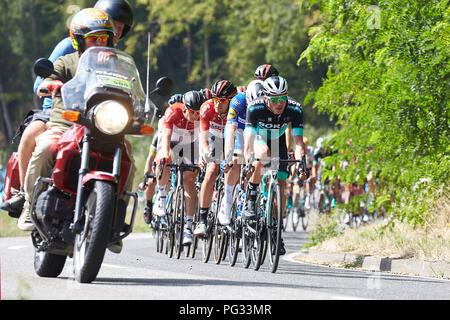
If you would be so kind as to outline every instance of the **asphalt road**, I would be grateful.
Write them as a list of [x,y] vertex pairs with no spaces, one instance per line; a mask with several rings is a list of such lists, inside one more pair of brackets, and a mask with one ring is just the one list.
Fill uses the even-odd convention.
[[150,233],[134,234],[125,239],[122,253],[117,255],[107,251],[104,262],[96,280],[90,284],[79,284],[72,279],[72,260],[68,259],[61,275],[57,278],[41,278],[36,275],[33,268],[33,257],[34,253],[30,237],[0,238],[1,299],[64,300],[79,300],[83,299],[110,300],[122,299],[129,300],[296,300],[376,299],[381,300],[448,300],[450,296],[450,281],[355,270],[339,269],[302,263],[292,259],[299,251],[307,233],[298,232],[284,232],[287,253],[281,261],[277,273],[271,273],[266,262],[259,271],[244,268],[239,258],[235,267],[230,267],[226,261],[217,266],[212,259],[207,263],[201,262],[201,253],[199,249],[194,260],[183,256],[178,260],[156,252],[155,240]]

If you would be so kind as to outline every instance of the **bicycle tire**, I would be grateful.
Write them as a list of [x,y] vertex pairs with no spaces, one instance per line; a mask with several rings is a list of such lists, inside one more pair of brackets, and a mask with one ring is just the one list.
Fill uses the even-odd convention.
[[[156,225],[156,249],[158,253],[161,253],[163,250],[163,233],[160,227],[160,223],[159,221],[155,223]],[[159,217],[158,218],[159,220]]]
[[[276,189],[270,188],[269,209],[267,216],[268,229],[267,236],[269,256],[269,260],[272,273],[275,273],[278,267],[279,262],[281,241],[282,225],[281,204],[280,189],[277,184]],[[274,210],[277,210],[277,214],[278,220],[275,225]],[[277,207],[275,209],[275,202]]]
[[219,186],[218,190],[216,191],[218,192],[217,197],[216,203],[214,207],[214,214],[215,222],[216,222],[214,226],[214,239],[213,237],[214,245],[214,259],[216,264],[220,264],[222,260],[224,246],[223,242],[225,235],[222,228],[221,227],[218,222],[218,211],[220,210],[222,203],[221,204],[223,197],[223,187]]
[[204,239],[203,237],[202,254],[202,258],[204,263],[208,263],[212,249],[213,239],[213,231],[215,223],[214,218],[214,216],[211,211],[209,211],[207,219],[207,229]]
[[238,237],[238,228],[242,228],[238,223],[237,217],[238,205],[239,200],[240,202],[241,192],[239,186],[235,188],[233,196],[233,203],[231,209],[231,220],[230,222],[231,230],[230,234],[228,238],[229,242],[228,247],[228,258],[230,266],[235,266],[237,259],[239,251],[240,237]]
[[288,221],[289,217],[293,216],[292,208],[287,208],[287,207],[286,205],[285,213],[285,217],[283,225],[283,230],[286,231],[288,225]]
[[[192,259],[195,258],[196,252],[198,246],[198,242],[199,238],[195,235],[193,235],[193,239],[190,247],[190,256]],[[195,228],[197,224],[199,216],[199,203],[197,206],[197,209],[194,215],[192,225],[192,230],[195,230]]]
[[174,226],[174,209],[175,205],[174,203],[175,199],[173,196],[173,192],[170,192],[168,204],[168,209],[170,210],[166,210],[166,217],[168,226],[167,227],[167,232],[168,246],[167,250],[169,258],[173,257],[175,243]]
[[258,222],[256,226],[256,233],[254,241],[255,246],[252,247],[252,262],[254,270],[258,271],[263,262],[263,257],[266,252],[266,224],[264,218],[264,201],[263,197],[258,197],[256,204],[256,209],[258,218]]
[[251,254],[252,238],[251,236],[252,232],[247,228],[247,223],[249,222],[244,222],[242,228],[242,249],[243,257],[242,262],[244,266],[244,268],[249,268],[249,267],[251,263]]
[[184,217],[185,206],[184,197],[184,190],[183,186],[179,186],[176,190],[175,199],[174,231],[175,243],[175,250],[176,258],[179,259],[183,250],[183,242],[182,244],[183,239]]

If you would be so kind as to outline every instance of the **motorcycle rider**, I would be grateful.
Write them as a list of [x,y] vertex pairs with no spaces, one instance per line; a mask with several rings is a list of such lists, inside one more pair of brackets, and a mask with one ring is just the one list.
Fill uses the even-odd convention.
[[76,72],[80,56],[88,48],[94,46],[113,46],[113,38],[115,34],[114,26],[110,17],[104,12],[98,9],[92,8],[80,10],[73,18],[70,27],[70,36],[76,52],[60,57],[56,60],[54,65],[55,73],[44,79],[38,89],[38,95],[43,95],[39,89],[43,88],[47,88],[52,95],[52,106],[50,114],[50,119],[47,123],[47,130],[36,138],[36,146],[29,163],[24,182],[25,200],[24,208],[18,220],[18,228],[25,231],[32,231],[35,227],[31,221],[30,212],[30,204],[35,181],[40,176],[44,177],[49,176],[55,160],[56,155],[52,149],[54,143],[57,142],[60,136],[74,124],[62,118],[62,114],[64,107],[61,97],[56,96],[63,84],[73,78]]
[[[25,194],[23,190],[24,182],[28,164],[36,145],[36,137],[46,130],[46,124],[49,120],[52,103],[51,97],[45,97],[42,106],[43,110],[33,114],[31,119],[24,119],[24,122],[29,121],[23,132],[18,148],[20,191],[9,200],[2,204],[1,209],[17,215],[22,211],[25,200]],[[94,7],[105,12],[112,18],[116,32],[113,41],[114,45],[127,34],[133,24],[133,11],[127,0],[98,0]],[[50,55],[49,60],[54,63],[58,57],[76,52],[70,36],[59,42]],[[39,75],[35,81],[33,90],[35,94],[43,79]]]

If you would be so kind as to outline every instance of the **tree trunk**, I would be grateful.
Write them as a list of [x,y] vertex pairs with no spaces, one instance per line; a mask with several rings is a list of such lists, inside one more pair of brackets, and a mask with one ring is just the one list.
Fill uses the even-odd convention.
[[206,74],[206,87],[210,87],[211,83],[210,82],[210,61],[209,52],[208,37],[206,33],[205,32],[204,41],[204,59]]
[[187,65],[186,69],[187,73],[187,78],[190,83],[190,81],[189,80],[191,75],[192,69],[192,39],[191,30],[192,29],[188,28],[188,34],[186,43],[187,55]]
[[[30,39],[32,39],[31,44],[31,59],[30,61],[32,62],[31,67],[31,73],[32,79],[34,84],[36,77],[33,70],[34,62],[37,58],[38,43],[37,41],[38,37],[35,36]],[[34,7],[35,9],[35,0],[30,0],[30,16],[31,34],[35,35],[39,34],[35,16]],[[33,95],[33,103],[36,109],[38,109],[41,107],[41,103],[38,98],[37,95]]]
[[0,125],[2,126],[2,130],[5,136],[5,142],[10,143],[13,136],[13,131],[9,114],[6,102],[4,96],[3,85],[0,78],[0,99],[1,121]]

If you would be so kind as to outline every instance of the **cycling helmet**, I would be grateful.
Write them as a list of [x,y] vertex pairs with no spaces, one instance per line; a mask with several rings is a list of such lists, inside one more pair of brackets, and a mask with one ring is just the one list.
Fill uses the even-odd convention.
[[246,91],[246,99],[247,105],[253,100],[263,95],[263,81],[261,80],[254,80],[249,83],[249,84]]
[[183,97],[184,105],[189,109],[194,111],[198,111],[203,103],[203,99],[202,95],[199,91],[191,90],[193,91],[189,91],[183,95]]
[[69,33],[72,40],[72,45],[76,51],[83,52],[85,48],[85,44],[84,37],[89,34],[94,34],[100,32],[106,32],[109,36],[107,46],[113,47],[113,38],[115,34],[114,25],[110,16],[105,12],[101,10],[94,8],[87,8],[82,10],[75,14],[71,21],[70,26],[70,31]]
[[322,145],[324,141],[325,141],[327,137],[320,137],[316,140],[316,144],[317,148],[320,148],[318,149],[322,148]]
[[208,100],[212,99],[212,94],[211,89],[207,88],[205,88],[198,91],[202,94],[203,102]]
[[278,70],[276,68],[269,64],[263,64],[258,67],[255,72],[254,75],[255,78],[263,81],[269,77],[274,76],[278,76],[279,74]]
[[227,80],[220,80],[215,83],[211,88],[212,96],[216,98],[232,98],[237,92],[236,88],[232,83],[231,81]]
[[179,102],[183,102],[183,95],[181,94],[176,94],[172,95],[168,101],[169,106],[173,105],[175,103]]
[[269,78],[268,78],[263,82],[264,90],[264,94],[267,96],[272,96],[283,95],[287,94],[288,86],[287,82],[283,77],[279,76],[273,76]]
[[237,93],[241,93],[246,91],[248,89],[244,86],[239,86],[235,89],[237,89]]
[[131,28],[134,22],[133,10],[127,0],[98,0],[93,8],[96,8],[104,11],[110,15],[112,19],[124,23],[124,28],[121,37],[122,39],[126,35]]

